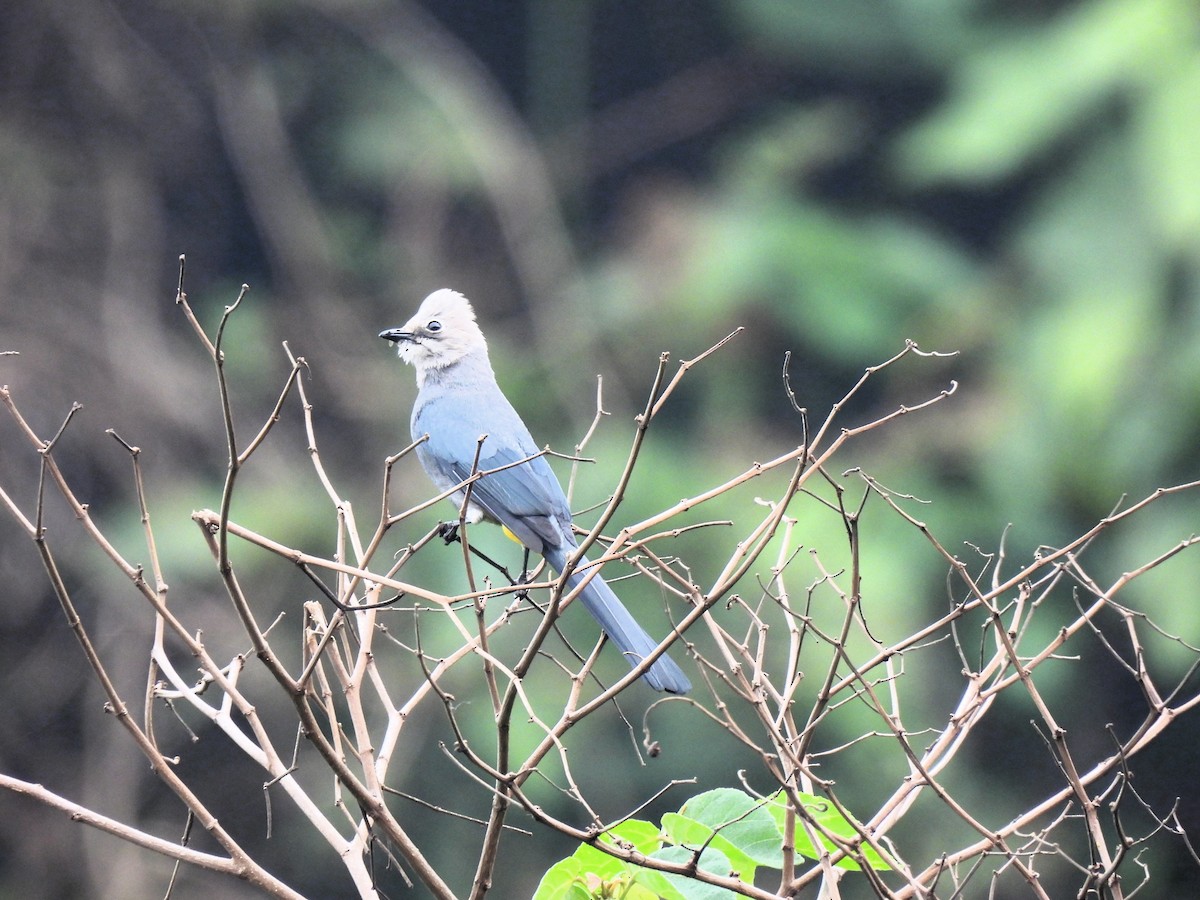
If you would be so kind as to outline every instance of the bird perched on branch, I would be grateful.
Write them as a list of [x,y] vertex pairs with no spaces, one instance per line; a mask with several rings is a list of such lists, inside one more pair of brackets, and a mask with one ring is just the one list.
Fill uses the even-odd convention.
[[[466,522],[486,520],[501,524],[527,549],[539,554],[560,574],[578,548],[566,495],[524,423],[499,388],[489,358],[486,342],[468,299],[453,290],[441,289],[429,295],[405,326],[381,331],[380,337],[394,343],[401,359],[414,366],[419,390],[410,421],[414,441],[429,436],[415,448],[419,460],[439,490],[450,490],[468,480],[476,472],[487,472],[465,489],[449,498],[459,506],[467,499]],[[593,574],[578,598],[630,664],[635,668],[658,647],[600,576]],[[682,695],[691,688],[689,681],[673,660],[663,653],[642,676],[654,689]],[[592,573],[580,571],[590,564],[582,557],[565,583],[572,589]]]

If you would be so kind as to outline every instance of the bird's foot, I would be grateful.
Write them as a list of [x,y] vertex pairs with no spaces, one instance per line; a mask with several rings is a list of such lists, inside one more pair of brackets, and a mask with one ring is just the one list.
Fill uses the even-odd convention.
[[447,545],[459,541],[459,524],[456,522],[443,522],[438,525],[437,533],[444,541]]
[[529,570],[530,550],[525,547],[523,561],[523,570],[516,582],[519,585],[528,584],[533,579]]

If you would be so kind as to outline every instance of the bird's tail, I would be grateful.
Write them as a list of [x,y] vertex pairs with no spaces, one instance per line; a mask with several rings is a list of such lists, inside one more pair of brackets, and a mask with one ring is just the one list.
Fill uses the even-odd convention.
[[[659,644],[649,636],[602,578],[596,573],[578,597],[583,605],[625,657],[632,667],[637,667]],[[691,687],[689,680],[673,660],[663,653],[644,674],[643,678],[656,690],[677,694],[685,694]],[[573,547],[546,548],[545,559],[556,571],[561,572]],[[571,589],[589,574],[579,570],[588,565],[587,558],[582,558],[566,583]]]

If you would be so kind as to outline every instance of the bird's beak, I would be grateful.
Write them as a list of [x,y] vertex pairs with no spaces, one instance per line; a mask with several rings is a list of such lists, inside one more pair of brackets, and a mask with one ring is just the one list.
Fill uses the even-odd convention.
[[392,328],[380,332],[378,337],[395,343],[411,341],[415,338],[413,333],[399,328]]

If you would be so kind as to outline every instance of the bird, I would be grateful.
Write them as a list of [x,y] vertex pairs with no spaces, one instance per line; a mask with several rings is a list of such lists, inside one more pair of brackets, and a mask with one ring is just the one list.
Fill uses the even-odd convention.
[[[439,492],[451,490],[479,472],[486,472],[467,489],[461,488],[448,498],[460,508],[466,498],[465,521],[472,524],[482,521],[497,523],[528,550],[538,554],[560,575],[578,549],[568,502],[559,481],[522,419],[497,384],[484,337],[468,298],[445,287],[428,294],[407,324],[380,332],[379,337],[393,343],[400,359],[414,367],[418,389],[409,425],[419,461]],[[658,646],[597,572],[580,591],[579,600],[634,669]],[[642,676],[654,690],[684,695],[692,686],[680,667],[664,652]],[[581,557],[565,583],[571,590],[590,574],[582,571],[590,562]]]

